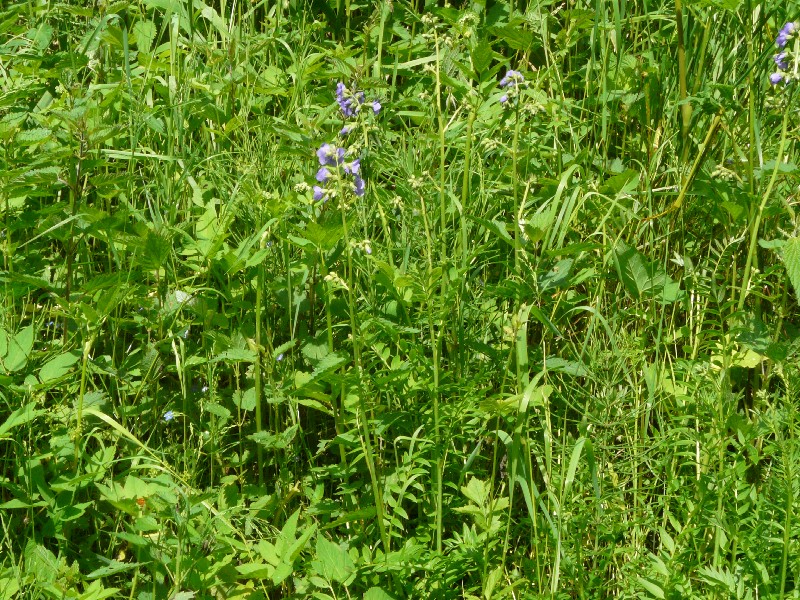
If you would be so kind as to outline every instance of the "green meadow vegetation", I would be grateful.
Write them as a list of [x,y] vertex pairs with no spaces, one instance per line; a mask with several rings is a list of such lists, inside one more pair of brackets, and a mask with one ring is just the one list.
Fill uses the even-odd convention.
[[800,599],[800,248],[798,206],[800,3],[747,0],[576,0],[436,2],[432,0],[10,0],[0,10],[0,600],[386,599]]

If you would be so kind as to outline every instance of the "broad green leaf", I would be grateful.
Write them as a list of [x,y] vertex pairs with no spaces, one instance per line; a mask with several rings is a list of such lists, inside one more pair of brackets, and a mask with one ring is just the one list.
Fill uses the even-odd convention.
[[32,421],[47,411],[35,409],[36,404],[35,402],[31,402],[13,412],[0,427],[0,440],[13,428]]
[[0,356],[0,358],[7,373],[12,373],[18,371],[24,367],[27,362],[28,358],[33,346],[34,334],[33,326],[30,325],[19,331],[13,338],[7,340],[7,347],[5,356]]
[[58,355],[44,364],[40,370],[39,375],[39,380],[44,383],[57,379],[68,373],[73,365],[79,360],[79,356],[70,352]]
[[462,493],[471,501],[476,505],[481,508],[485,507],[489,494],[488,488],[485,482],[477,478],[472,477],[466,486],[462,486],[461,489]]
[[382,588],[378,587],[372,587],[367,590],[363,597],[363,600],[395,600],[395,597],[391,595]]
[[293,566],[282,562],[277,565],[271,577],[273,584],[278,585],[291,575],[293,572]]
[[641,577],[636,577],[641,586],[653,597],[660,600],[665,598],[665,594],[663,589],[657,584],[646,579]]
[[652,298],[666,304],[674,302],[684,295],[678,283],[673,281],[666,273],[660,265],[655,265],[646,260],[644,256],[635,249],[619,240],[615,246],[614,251],[615,263],[619,277],[629,294],[636,299]]
[[143,563],[131,562],[121,562],[117,560],[110,560],[106,566],[96,569],[87,575],[85,579],[99,579],[102,577],[107,577],[135,569]]
[[262,579],[271,578],[275,568],[271,565],[264,563],[248,563],[236,566],[236,570],[240,573],[242,579]]
[[[103,600],[106,598],[118,597],[119,588],[105,588],[100,581],[94,581],[84,591],[79,598],[79,600]],[[180,597],[181,593],[174,595],[171,600],[181,600]],[[194,596],[193,592],[190,598]]]
[[568,498],[568,494],[574,480],[577,469],[580,459],[583,447],[586,442],[586,437],[581,437],[577,442],[572,452],[563,488],[564,489],[563,496],[566,502]]
[[317,539],[316,550],[316,556],[317,560],[312,561],[312,567],[318,575],[328,581],[343,583],[355,572],[355,565],[344,547],[328,540],[324,536],[320,535]]
[[328,222],[323,224],[319,224],[313,221],[308,223],[304,231],[305,238],[309,240],[316,246],[325,251],[332,249],[345,233],[340,219],[338,222]]
[[47,506],[47,502],[42,500],[38,502],[32,503],[27,503],[22,501],[18,499],[13,499],[4,503],[0,504],[0,509],[15,509],[24,508],[26,509],[34,507]]
[[37,583],[51,583],[56,580],[59,570],[59,562],[55,555],[49,550],[30,539],[24,549],[25,568],[28,572],[35,576]]
[[142,20],[135,23],[132,29],[133,37],[139,50],[149,52],[152,47],[153,41],[156,35],[156,27],[154,22],[149,20]]

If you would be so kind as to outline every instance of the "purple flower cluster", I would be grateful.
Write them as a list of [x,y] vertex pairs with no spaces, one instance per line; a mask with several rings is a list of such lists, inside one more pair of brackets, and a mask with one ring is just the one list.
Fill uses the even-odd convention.
[[790,49],[786,49],[789,42],[796,36],[798,29],[798,25],[794,22],[787,22],[780,30],[775,43],[780,52],[773,57],[776,67],[776,71],[769,76],[771,85],[776,85],[781,82],[788,83],[792,78],[792,74],[790,71],[790,63],[794,63],[794,52]]
[[330,193],[330,189],[322,186],[337,177],[353,178],[348,181],[354,194],[359,197],[365,194],[365,183],[360,174],[360,159],[356,158],[350,162],[346,162],[346,150],[333,144],[325,143],[316,152],[320,166],[315,178],[321,185],[313,186],[313,198],[317,201],[326,199]]
[[[363,91],[352,91],[347,88],[344,83],[338,82],[336,88],[336,99],[342,113],[345,118],[354,118],[359,112],[361,107],[366,101],[366,97]],[[370,102],[374,114],[377,115],[380,111],[382,107],[378,100],[374,100]],[[349,130],[346,126],[340,133],[343,135],[349,134]]]
[[509,93],[513,94],[517,92],[520,85],[525,82],[525,78],[520,71],[513,70],[508,70],[506,74],[500,82],[499,87],[506,89],[506,93],[501,96],[499,100],[501,103],[506,104],[509,100]]

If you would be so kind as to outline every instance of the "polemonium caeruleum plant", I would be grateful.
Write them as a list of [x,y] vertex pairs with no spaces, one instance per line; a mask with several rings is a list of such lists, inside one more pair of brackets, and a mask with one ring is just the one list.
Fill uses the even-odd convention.
[[[361,91],[349,89],[343,82],[338,82],[335,91],[336,100],[342,114],[345,119],[357,119],[367,111],[361,112],[362,106],[366,104],[372,109],[372,114],[377,116],[380,112],[382,107],[378,99],[367,102],[365,93]],[[356,128],[358,123],[347,123],[339,132],[342,137],[347,136]]]
[[[320,167],[316,174],[317,185],[313,186],[313,198],[317,201],[327,200],[339,190],[352,192],[357,198],[365,194],[365,182],[360,173],[360,158],[357,157],[358,149],[354,146],[347,148],[330,143],[325,143],[316,152]],[[346,137],[363,123],[366,114],[378,115],[383,107],[378,99],[368,101],[363,91],[349,89],[344,83],[338,81],[335,92],[336,101],[344,118],[349,120],[338,133],[342,137]],[[366,105],[370,107],[372,111],[362,111],[361,108]]]
[[782,82],[787,84],[797,77],[797,54],[796,50],[790,42],[797,39],[798,25],[794,22],[787,22],[781,29],[776,39],[775,43],[779,51],[773,58],[777,70],[771,74],[769,78],[772,85],[776,85]]
[[360,158],[355,158],[347,162],[347,149],[326,142],[316,152],[320,165],[315,178],[320,185],[313,186],[313,198],[318,201],[327,199],[334,194],[337,187],[331,184],[342,183],[344,189],[349,189],[357,196],[363,196],[365,192],[365,183],[360,174]]
[[499,99],[502,104],[509,105],[509,101],[517,99],[518,97],[521,85],[525,83],[525,78],[520,71],[512,70],[508,70],[506,74],[498,85],[506,91]]

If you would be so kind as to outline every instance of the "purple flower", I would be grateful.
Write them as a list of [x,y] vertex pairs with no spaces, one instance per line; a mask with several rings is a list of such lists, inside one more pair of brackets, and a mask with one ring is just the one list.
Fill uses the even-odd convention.
[[355,175],[359,173],[360,165],[360,159],[357,158],[350,163],[345,163],[343,167],[346,174],[351,175]]
[[319,186],[314,186],[313,189],[313,199],[316,201],[322,200],[325,196],[326,190],[323,188]]
[[342,163],[344,159],[345,152],[344,148],[337,148],[335,145],[326,143],[321,146],[316,153],[318,157],[321,166],[336,166]]
[[170,410],[164,414],[163,418],[165,422],[168,422],[174,419],[175,413],[174,415],[174,411]]
[[342,82],[338,82],[336,88],[336,99],[345,118],[353,117],[358,107],[354,110],[352,106],[352,99],[348,95],[348,89]]
[[776,72],[771,74],[769,78],[772,85],[776,85],[782,81],[784,76],[783,75],[783,74],[779,72]]
[[499,83],[500,87],[504,88],[509,86],[513,87],[517,85],[525,80],[523,75],[518,71],[512,70],[508,70],[504,78]]
[[348,125],[346,125],[340,130],[339,135],[343,137],[347,136],[352,130],[354,126]]
[[792,35],[796,29],[796,26],[794,22],[787,22],[781,29],[777,37],[776,42],[777,47],[781,49],[785,47]]
[[382,107],[379,101],[375,100],[372,104],[373,111],[375,115],[379,114],[380,111]]
[[774,61],[778,68],[782,70],[788,70],[788,63],[786,60],[787,54],[786,52],[782,52],[774,55]]
[[507,94],[503,94],[499,99],[500,103],[506,103],[508,100],[508,96]]
[[318,171],[315,177],[317,181],[321,183],[325,183],[331,175],[329,170],[323,166]]
[[359,175],[355,175],[354,182],[354,191],[355,195],[360,197],[364,195],[365,191],[365,183],[363,179]]

